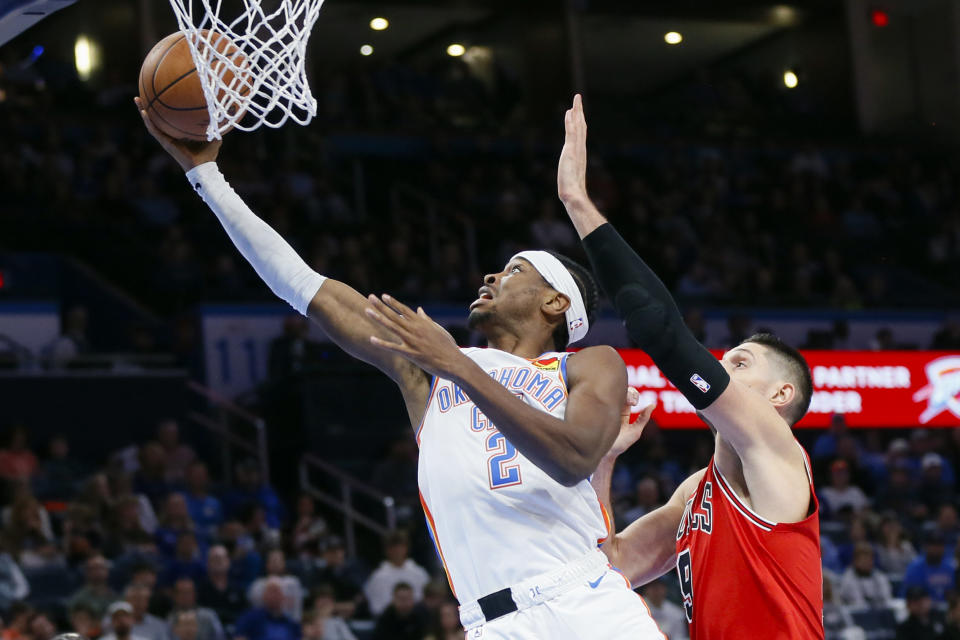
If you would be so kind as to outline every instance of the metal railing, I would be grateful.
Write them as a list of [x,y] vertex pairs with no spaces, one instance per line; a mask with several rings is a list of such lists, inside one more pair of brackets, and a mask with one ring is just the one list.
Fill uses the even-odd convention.
[[249,454],[257,459],[263,481],[268,482],[270,478],[268,447],[265,421],[260,417],[252,414],[230,400],[191,380],[187,385],[188,389],[208,402],[208,412],[190,411],[187,418],[218,436],[223,442],[221,449],[221,460],[225,482],[230,485],[232,478],[233,447]]
[[[384,536],[395,529],[397,520],[395,499],[358,480],[329,463],[312,454],[305,454],[301,459],[299,470],[301,488],[317,500],[343,514],[346,549],[348,554],[353,557],[356,553],[356,524],[361,525],[379,535]],[[354,505],[354,499],[357,494],[373,500],[383,508],[385,513],[385,522],[381,522],[364,513],[357,511]],[[320,473],[338,485],[338,490],[326,490],[314,484],[311,480],[313,473]]]

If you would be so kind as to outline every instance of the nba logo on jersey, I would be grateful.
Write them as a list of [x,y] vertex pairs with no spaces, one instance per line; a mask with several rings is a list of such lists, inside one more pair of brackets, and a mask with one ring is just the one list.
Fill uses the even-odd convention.
[[551,357],[537,360],[532,362],[532,365],[538,369],[549,371],[555,371],[559,369],[560,365],[560,357]]
[[709,383],[704,380],[699,374],[695,373],[691,376],[690,380],[702,393],[707,393],[711,387]]
[[584,326],[584,322],[583,318],[578,318],[569,322],[569,329],[572,331],[581,327]]

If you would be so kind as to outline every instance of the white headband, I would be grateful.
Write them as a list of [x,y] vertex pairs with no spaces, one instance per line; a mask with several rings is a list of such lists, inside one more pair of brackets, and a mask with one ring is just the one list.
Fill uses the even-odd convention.
[[512,259],[522,258],[529,262],[554,289],[568,297],[570,304],[565,314],[569,337],[568,344],[579,341],[588,334],[589,326],[585,304],[580,291],[573,277],[568,270],[556,257],[545,251],[524,251],[515,255]]

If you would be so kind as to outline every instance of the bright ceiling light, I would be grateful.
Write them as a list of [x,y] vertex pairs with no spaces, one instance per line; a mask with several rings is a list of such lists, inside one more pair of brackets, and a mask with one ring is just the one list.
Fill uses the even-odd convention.
[[369,56],[373,54],[374,49],[370,44],[365,44],[361,46],[360,51],[361,55],[365,56]]
[[85,35],[79,35],[76,41],[74,50],[75,56],[75,65],[79,76],[81,80],[88,80],[92,74],[99,66],[99,49],[97,45]]
[[793,70],[788,70],[784,72],[783,79],[784,84],[787,88],[792,89],[796,88],[799,84],[799,80],[797,75]]
[[671,45],[675,45],[680,44],[683,40],[683,36],[678,32],[672,31],[664,34],[664,40],[667,44]]
[[458,57],[463,56],[466,50],[462,44],[455,43],[450,45],[449,45],[446,51],[448,55],[454,57]]
[[370,28],[376,31],[381,31],[386,30],[389,26],[389,21],[385,18],[381,17],[377,17],[372,19],[370,23]]

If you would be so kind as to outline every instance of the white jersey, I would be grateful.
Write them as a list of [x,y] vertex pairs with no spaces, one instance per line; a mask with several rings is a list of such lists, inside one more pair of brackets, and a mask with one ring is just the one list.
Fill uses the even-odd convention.
[[[515,449],[461,389],[449,380],[435,378],[417,438],[419,446],[419,487],[426,518],[455,596],[463,604],[580,559],[608,535],[608,520],[592,486],[586,479],[571,488],[559,484]],[[564,415],[567,401],[566,353],[548,353],[533,361],[500,350],[471,348],[461,351],[526,403],[561,419]]]

